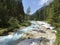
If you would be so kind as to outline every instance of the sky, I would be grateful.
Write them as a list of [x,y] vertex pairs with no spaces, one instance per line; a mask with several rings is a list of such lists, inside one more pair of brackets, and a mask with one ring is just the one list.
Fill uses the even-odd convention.
[[47,6],[48,5],[52,2],[54,1],[52,0],[22,0],[22,1],[24,8],[24,12],[26,13],[27,12],[27,8],[30,7],[30,14],[32,14],[36,12],[36,10],[37,10],[43,7],[43,6]]

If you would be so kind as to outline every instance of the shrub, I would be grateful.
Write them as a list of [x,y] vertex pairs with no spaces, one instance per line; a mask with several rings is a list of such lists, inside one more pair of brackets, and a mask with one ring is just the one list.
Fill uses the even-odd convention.
[[11,17],[8,22],[9,23],[11,27],[16,28],[16,27],[19,28],[20,27],[19,20],[15,19],[17,18]]

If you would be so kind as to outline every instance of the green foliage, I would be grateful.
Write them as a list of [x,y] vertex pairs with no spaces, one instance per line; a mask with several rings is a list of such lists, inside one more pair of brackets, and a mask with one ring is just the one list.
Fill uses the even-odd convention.
[[59,2],[60,4],[59,0],[54,0],[52,3],[47,6],[44,7],[36,11],[36,13],[34,13],[31,17],[31,19],[36,20],[41,20],[39,21],[43,20],[41,21],[46,21],[56,27],[60,27],[60,6]]
[[8,21],[11,27],[17,28],[16,27],[18,28],[19,26],[20,28],[19,24],[19,20],[15,19],[17,18],[11,17],[9,21]]
[[55,29],[57,30],[57,33],[56,36],[57,34],[56,45],[60,45],[60,39],[59,41],[60,37],[60,28]]
[[[24,11],[23,11],[22,0],[19,1],[19,0],[16,1],[15,0],[0,0],[0,25],[2,23],[2,25],[1,26],[3,26],[4,27],[5,25],[8,25],[7,27],[9,26],[8,22],[10,20],[11,17],[14,17],[14,18],[20,18],[19,21],[21,22],[21,18],[19,17],[21,13],[21,16],[23,18],[24,17]],[[24,19],[22,19],[23,21]],[[4,25],[4,26],[3,25]]]
[[18,29],[23,26],[28,26],[32,23],[25,21],[21,23],[19,23],[19,21],[15,18],[12,17],[9,21],[10,26],[7,28],[0,28],[0,36],[4,35],[8,35],[10,33],[8,32],[13,32],[15,28],[16,29],[17,28]]
[[[41,20],[39,21],[43,20],[41,21],[46,21],[55,27],[56,27],[57,31],[57,40],[55,40],[59,43],[56,45],[60,45],[60,40],[59,42],[60,36],[60,0],[54,0],[53,3],[49,4],[51,5],[46,6],[41,9],[37,10],[36,13],[33,14],[33,18],[30,19],[37,20]],[[58,28],[59,28],[59,29],[58,30]]]
[[[3,35],[3,33],[7,33],[14,30],[15,28],[20,28],[21,26],[20,23],[22,23],[24,21],[24,11],[23,10],[22,0],[0,0],[0,28],[2,29],[0,30],[1,35]],[[4,30],[5,28],[6,30]],[[7,28],[7,29],[6,29]],[[7,30],[7,31],[6,31]]]
[[28,26],[32,23],[25,21],[22,23],[20,24],[23,26]]
[[[0,36],[7,34],[5,32],[7,32],[8,31],[7,28],[4,28],[4,29],[1,28],[0,30]],[[5,33],[5,34],[4,33]]]

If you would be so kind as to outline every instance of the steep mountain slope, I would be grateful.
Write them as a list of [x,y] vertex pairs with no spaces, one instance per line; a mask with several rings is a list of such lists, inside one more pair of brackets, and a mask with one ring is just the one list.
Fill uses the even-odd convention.
[[56,27],[59,27],[60,25],[60,20],[59,22],[60,18],[60,1],[58,0],[54,0],[52,3],[47,6],[43,7],[43,8],[38,10],[31,16],[32,18],[30,19],[37,20],[42,20],[47,21]]

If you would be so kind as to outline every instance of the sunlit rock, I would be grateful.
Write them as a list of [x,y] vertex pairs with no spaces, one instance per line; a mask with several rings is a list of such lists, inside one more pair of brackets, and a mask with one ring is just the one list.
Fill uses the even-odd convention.
[[[50,27],[53,27],[51,25],[45,22],[37,21],[30,21],[31,23],[31,25],[27,27],[23,27],[20,29],[19,29],[12,34],[5,36],[1,36],[0,39],[0,45],[54,45],[56,38],[56,30],[51,29]],[[48,27],[48,28],[47,29],[47,27]]]

